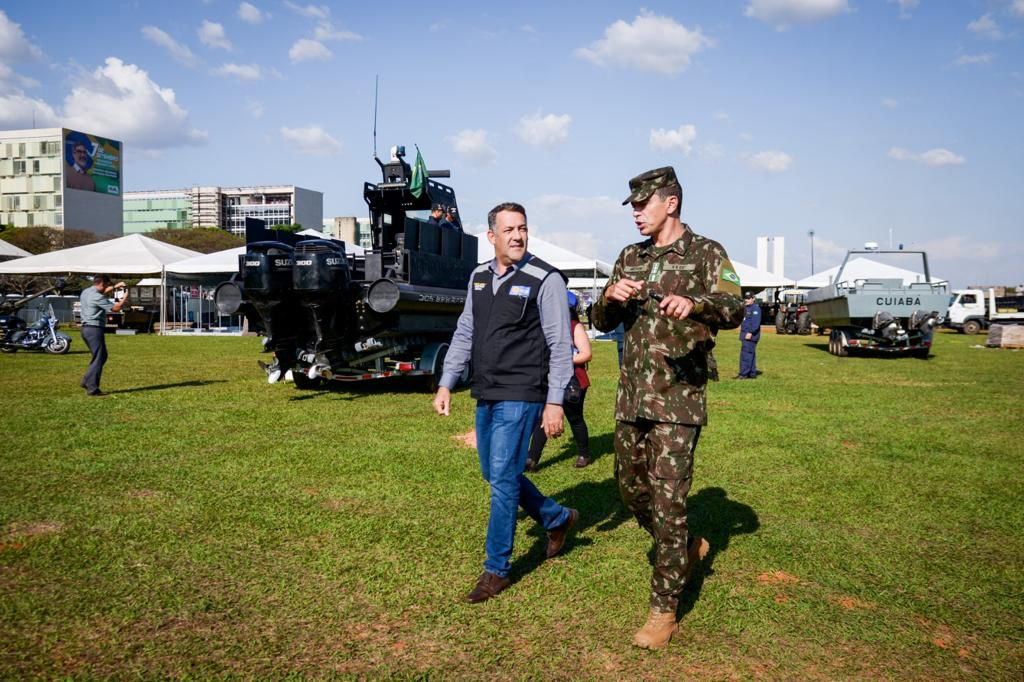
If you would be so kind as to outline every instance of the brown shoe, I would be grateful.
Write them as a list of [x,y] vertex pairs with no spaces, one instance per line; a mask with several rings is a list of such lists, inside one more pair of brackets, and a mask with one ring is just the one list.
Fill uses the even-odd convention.
[[584,456],[580,455],[575,462],[575,468],[584,468],[589,465],[591,461],[589,457]]
[[505,577],[501,577],[488,571],[484,571],[479,577],[475,587],[466,597],[466,601],[470,603],[479,603],[487,600],[495,596],[505,589],[511,582],[509,578]]
[[636,632],[633,638],[633,644],[641,648],[650,649],[657,649],[666,646],[678,629],[675,612],[665,612],[652,608],[644,626]]
[[551,558],[557,555],[561,551],[565,544],[569,532],[576,524],[579,518],[579,514],[578,510],[569,508],[569,517],[560,527],[547,531],[548,543],[546,551],[547,558]]

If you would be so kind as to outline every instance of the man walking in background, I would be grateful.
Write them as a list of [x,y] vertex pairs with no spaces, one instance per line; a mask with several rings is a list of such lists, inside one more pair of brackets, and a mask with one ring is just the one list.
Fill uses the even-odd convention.
[[623,501],[655,542],[648,620],[632,639],[639,648],[664,647],[678,629],[676,614],[678,599],[694,563],[705,556],[709,548],[707,541],[689,534],[687,519],[687,495],[691,485],[693,456],[706,415],[705,389],[708,379],[708,354],[713,346],[715,330],[738,326],[742,313],[739,279],[722,246],[694,233],[680,219],[682,191],[673,167],[662,167],[630,179],[630,194],[624,202],[632,205],[635,226],[646,240],[626,247],[618,257],[610,280],[593,308],[595,328],[607,332],[624,324],[625,342],[616,406],[615,471]]
[[473,604],[494,597],[509,585],[510,564],[519,505],[547,530],[547,558],[558,555],[579,515],[576,509],[566,508],[544,495],[523,475],[531,433],[539,419],[547,437],[559,437],[563,430],[563,395],[573,371],[567,293],[561,274],[552,266],[529,254],[526,212],[521,204],[501,203],[489,212],[487,236],[494,248],[495,259],[478,267],[472,275],[465,305],[444,362],[443,372],[433,404],[439,415],[449,415],[452,390],[471,359],[474,371],[471,394],[476,400],[476,435],[482,476],[490,484],[490,516],[486,538],[484,571],[465,599]]
[[100,389],[100,384],[103,367],[108,357],[105,341],[106,314],[111,311],[119,312],[128,299],[127,292],[120,301],[113,303],[106,297],[116,288],[125,288],[125,283],[119,282],[115,288],[111,285],[109,276],[100,274],[94,277],[92,286],[83,290],[80,297],[81,335],[91,353],[91,361],[80,383],[89,396],[101,396],[106,394]]

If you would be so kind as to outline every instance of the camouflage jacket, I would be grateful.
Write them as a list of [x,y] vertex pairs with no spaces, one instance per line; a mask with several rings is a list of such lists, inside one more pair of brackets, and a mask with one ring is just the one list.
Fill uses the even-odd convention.
[[[723,247],[716,242],[695,234],[684,224],[684,235],[671,245],[656,248],[650,239],[626,247],[618,257],[608,287],[621,278],[643,281],[646,285],[639,297],[624,304],[607,300],[601,295],[592,310],[594,327],[602,331],[612,331],[622,322],[625,332],[625,347],[621,368],[615,417],[620,421],[635,421],[641,418],[654,421],[694,425],[707,424],[705,390],[708,379],[708,354],[713,346],[715,330],[738,327],[744,316],[739,279]],[[696,303],[693,312],[681,321],[658,313],[658,298],[672,294],[689,297]]]

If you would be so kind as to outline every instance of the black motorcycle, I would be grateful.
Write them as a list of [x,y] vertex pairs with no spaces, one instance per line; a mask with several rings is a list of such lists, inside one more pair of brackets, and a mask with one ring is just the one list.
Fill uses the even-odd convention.
[[43,351],[54,354],[63,354],[68,353],[72,339],[66,333],[56,331],[59,325],[51,304],[46,313],[40,316],[37,321],[29,325],[21,318],[14,314],[0,315],[0,351],[10,353],[25,350]]

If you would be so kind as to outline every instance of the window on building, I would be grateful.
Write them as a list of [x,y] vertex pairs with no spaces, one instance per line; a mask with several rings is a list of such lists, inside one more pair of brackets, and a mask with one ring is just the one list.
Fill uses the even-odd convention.
[[11,143],[6,143],[5,148],[6,152],[4,156],[6,158],[12,158],[12,154],[13,152]]
[[26,170],[26,162],[22,161],[14,160],[13,165],[14,175],[24,175]]
[[33,160],[32,163],[32,172],[37,175],[40,171],[40,161],[38,160]]
[[61,190],[61,176],[58,175],[53,177],[53,191],[59,193]]
[[61,208],[62,206],[62,196],[61,194],[58,194],[54,195],[54,207],[57,208]]
[[33,210],[39,210],[45,207],[44,196],[40,195],[33,195],[32,200]]
[[18,148],[18,156],[21,157],[25,157],[26,155],[26,144],[24,143],[19,143]]
[[35,214],[33,213],[28,213],[27,216],[27,227],[33,227],[34,225],[34,220]]
[[46,142],[46,155],[58,155],[60,152],[60,143],[56,141]]
[[61,226],[62,224],[62,212],[56,212],[55,215],[54,222],[56,226]]

